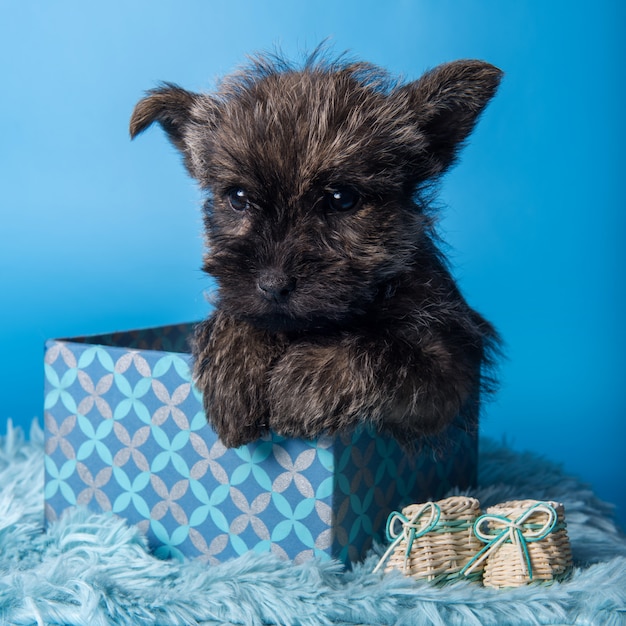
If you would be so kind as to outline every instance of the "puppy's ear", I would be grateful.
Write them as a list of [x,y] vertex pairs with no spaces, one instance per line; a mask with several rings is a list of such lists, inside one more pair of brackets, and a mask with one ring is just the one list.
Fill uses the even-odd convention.
[[159,123],[176,147],[183,149],[182,143],[185,125],[189,122],[192,108],[198,96],[175,85],[167,83],[160,87],[149,91],[145,97],[137,103],[132,114],[130,122],[130,134],[133,139],[155,122]]
[[149,91],[145,97],[137,103],[131,117],[130,124],[130,135],[133,139],[155,122],[159,123],[174,145],[183,155],[185,164],[192,177],[198,178],[199,172],[195,165],[198,161],[198,155],[193,154],[194,138],[199,131],[211,131],[216,127],[219,115],[218,105],[210,96],[193,93],[185,90],[173,84],[165,83],[161,86]]
[[424,180],[435,177],[447,170],[454,161],[460,148],[473,129],[480,114],[488,102],[495,94],[503,73],[497,68],[485,62],[474,60],[461,60],[439,66],[427,73],[418,80],[399,89],[395,96],[403,99],[412,111],[412,117],[416,122],[426,146],[421,148],[422,156],[419,161],[417,176]]

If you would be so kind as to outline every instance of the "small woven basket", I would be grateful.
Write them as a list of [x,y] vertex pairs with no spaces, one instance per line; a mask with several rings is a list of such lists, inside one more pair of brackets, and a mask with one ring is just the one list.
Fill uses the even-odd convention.
[[483,551],[487,556],[483,574],[483,585],[491,587],[499,588],[518,587],[533,582],[541,582],[546,583],[565,578],[570,572],[572,567],[572,559],[571,548],[566,528],[563,504],[554,502],[541,502],[533,500],[507,502],[488,508],[485,515],[476,522],[475,531],[477,535],[488,542]]
[[[387,536],[392,543],[375,570],[379,569],[388,558],[385,573],[397,569],[416,579],[424,579],[442,584],[457,579],[461,570],[484,545],[473,535],[473,525],[480,513],[480,505],[477,499],[464,496],[455,496],[438,501],[411,505],[403,509],[401,514],[395,512],[390,515],[387,524]],[[482,566],[478,566],[468,578],[478,580],[482,573]]]

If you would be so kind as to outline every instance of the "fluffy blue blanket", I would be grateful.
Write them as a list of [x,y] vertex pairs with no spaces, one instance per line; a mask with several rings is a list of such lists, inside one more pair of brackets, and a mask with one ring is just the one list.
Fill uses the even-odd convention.
[[296,566],[267,555],[248,555],[213,567],[196,561],[178,562],[157,560],[148,551],[142,534],[122,521],[76,509],[45,531],[43,521],[43,434],[35,423],[28,442],[9,422],[7,435],[0,439],[0,624],[32,624],[97,625],[265,624],[302,625],[339,624],[433,625],[581,624],[626,625],[626,539],[612,522],[611,507],[598,499],[589,489],[551,463],[530,454],[519,454],[488,441],[481,441],[480,487],[472,493],[486,506],[511,499],[550,499],[564,502],[576,568],[570,580],[549,586],[532,585],[514,590],[494,590],[463,581],[441,588],[409,579],[400,574],[371,574],[379,555],[374,550],[365,562],[345,573],[337,563],[310,562]]

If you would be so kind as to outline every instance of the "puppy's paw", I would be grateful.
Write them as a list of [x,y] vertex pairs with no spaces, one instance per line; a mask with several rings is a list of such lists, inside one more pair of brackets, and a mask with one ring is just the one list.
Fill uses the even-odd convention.
[[349,349],[342,345],[320,345],[302,342],[291,346],[271,371],[269,387],[270,413],[269,424],[271,429],[284,436],[312,439],[323,434],[331,434],[353,428],[365,417],[370,417],[374,409],[369,388],[371,383],[366,372],[354,362]]
[[453,359],[440,343],[428,342],[412,347],[408,344],[346,336],[336,342],[302,342],[291,345],[270,373],[268,396],[270,404],[269,426],[283,436],[314,438],[322,434],[348,430],[366,422],[390,433],[400,441],[409,443],[421,437],[441,432],[463,409],[472,414],[477,380],[475,365],[460,358]]
[[249,423],[239,423],[238,420],[234,420],[229,417],[220,416],[218,419],[212,419],[210,422],[223,444],[228,448],[236,448],[253,442],[257,440],[265,433],[267,429],[257,422]]
[[198,327],[195,336],[193,350],[195,358],[194,369],[194,380],[203,395],[203,401],[208,421],[227,447],[236,447],[258,439],[268,428],[267,372],[280,348],[278,342],[266,333],[220,312],[216,312],[214,316]]

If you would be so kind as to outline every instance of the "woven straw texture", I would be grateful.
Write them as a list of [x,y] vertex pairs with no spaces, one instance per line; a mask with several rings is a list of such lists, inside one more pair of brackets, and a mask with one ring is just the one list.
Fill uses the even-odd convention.
[[[526,558],[523,546],[518,542],[508,539],[497,546],[487,557],[483,575],[483,584],[488,587],[505,588],[522,586],[532,582],[549,582],[563,579],[570,573],[572,566],[571,548],[566,528],[563,504],[554,502],[541,503],[535,500],[511,501],[488,508],[486,512],[489,534],[495,537],[515,525],[516,520],[525,519],[517,525],[521,532],[527,553]],[[540,507],[546,504],[553,508],[556,513],[556,520],[551,531],[545,531],[549,521],[545,508]],[[498,521],[497,517],[503,517],[510,520],[510,524]]]
[[[405,521],[399,515],[395,521],[390,516],[389,525],[389,534],[394,537],[394,525],[402,524],[402,530],[395,535],[396,545],[387,563],[386,572],[397,569],[416,579],[424,579],[442,583],[457,579],[460,571],[484,545],[473,534],[473,525],[480,512],[479,500],[465,496],[454,496],[432,503],[410,505],[402,510]],[[482,573],[482,566],[476,568],[469,579],[479,579]]]

